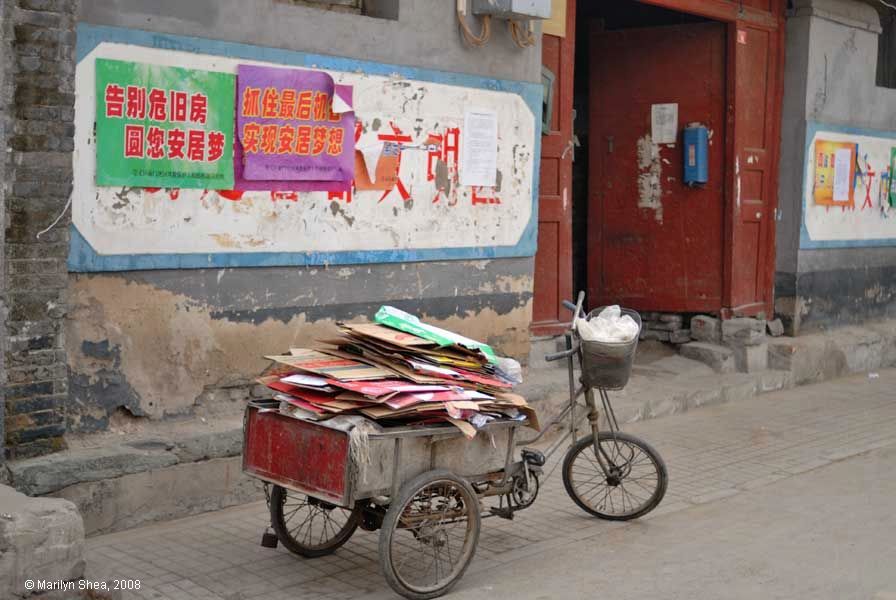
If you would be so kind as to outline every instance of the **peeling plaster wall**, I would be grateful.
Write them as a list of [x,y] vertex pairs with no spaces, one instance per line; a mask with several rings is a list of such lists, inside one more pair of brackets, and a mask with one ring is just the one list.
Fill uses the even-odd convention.
[[[871,4],[852,0],[796,0],[787,24],[785,86],[779,195],[781,211],[777,229],[776,311],[787,323],[792,334],[896,315],[896,247],[891,240],[864,240],[823,243],[811,239],[806,228],[806,199],[814,183],[806,174],[807,149],[816,130],[831,130],[854,136],[892,137],[896,129],[896,90],[876,87],[876,61],[880,28],[878,12]],[[865,196],[864,190],[860,185],[856,191],[858,211]]]
[[656,222],[663,223],[662,185],[662,163],[659,145],[653,143],[651,135],[647,134],[638,140],[637,148],[639,173],[638,178],[638,189],[639,193],[638,204],[640,208],[654,209]]
[[111,415],[121,408],[133,415],[159,418],[193,414],[205,416],[238,412],[252,392],[252,381],[269,363],[262,356],[314,341],[333,333],[336,320],[366,320],[385,302],[420,315],[426,321],[488,342],[506,353],[522,358],[528,352],[532,289],[532,259],[495,261],[465,261],[329,268],[292,268],[158,271],[71,276],[67,353],[71,370],[70,430],[90,431],[105,428]]
[[[160,270],[69,275],[70,306],[65,333],[71,385],[68,424],[71,431],[103,430],[117,413],[159,419],[190,415],[209,416],[239,412],[253,392],[253,380],[269,363],[262,357],[329,334],[337,320],[366,320],[385,302],[417,314],[427,321],[491,343],[502,352],[521,358],[528,354],[532,302],[533,261],[531,257],[484,260],[438,260],[430,262],[330,266]],[[80,22],[242,43],[534,83],[541,81],[541,45],[521,52],[501,30],[484,50],[465,47],[458,34],[453,3],[442,0],[401,0],[398,21],[331,12],[270,0],[247,3],[236,0],[206,0],[146,2],[139,0],[83,0]],[[436,172],[437,184],[448,174]]]

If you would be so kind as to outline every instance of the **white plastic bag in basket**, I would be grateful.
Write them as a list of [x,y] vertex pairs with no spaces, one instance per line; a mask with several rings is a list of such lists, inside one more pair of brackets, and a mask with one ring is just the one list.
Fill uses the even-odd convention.
[[593,341],[609,343],[621,343],[633,341],[639,335],[639,327],[636,321],[627,315],[622,315],[619,305],[614,305],[606,308],[598,315],[590,320],[580,318],[576,320],[577,331],[580,338],[586,341]]

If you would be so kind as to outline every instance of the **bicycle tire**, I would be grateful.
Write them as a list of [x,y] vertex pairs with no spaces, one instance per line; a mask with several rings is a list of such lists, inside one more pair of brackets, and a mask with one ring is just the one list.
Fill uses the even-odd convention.
[[[584,453],[590,449],[593,453],[593,434],[581,439],[569,449],[565,457],[562,470],[564,486],[568,494],[577,505],[588,513],[601,519],[617,521],[626,521],[642,517],[657,507],[665,495],[668,483],[668,476],[665,464],[657,451],[645,441],[635,436],[620,432],[599,432],[599,440],[603,448],[603,444],[616,444],[613,449],[624,459],[619,449],[620,444],[636,448],[648,458],[656,475],[656,480],[649,490],[649,495],[636,505],[630,504],[631,508],[626,510],[625,496],[633,496],[640,499],[634,492],[628,492],[625,487],[626,480],[637,485],[642,489],[648,489],[638,479],[641,475],[629,479],[634,467],[642,464],[639,454],[632,454],[621,467],[616,465],[618,472],[614,474],[615,479],[611,481],[600,468],[595,459],[589,457]],[[606,490],[600,502],[595,502],[601,492],[601,480]],[[612,488],[622,491],[624,495],[615,495],[619,499],[615,502]],[[584,482],[576,482],[583,474],[590,479]],[[622,507],[623,511],[616,511],[616,503]],[[581,485],[592,485],[584,490]],[[583,456],[587,462],[579,461]],[[574,472],[577,467],[580,473]]]
[[[357,506],[350,510],[316,500],[310,497],[290,491],[280,485],[274,485],[271,494],[270,503],[271,525],[283,546],[295,554],[308,558],[320,557],[331,554],[348,541],[360,523],[362,510]],[[302,502],[298,498],[306,498],[305,505],[309,512],[315,511],[327,518],[326,512],[337,510],[348,514],[345,523],[338,527],[331,527],[332,535],[328,533],[326,522],[324,522],[323,533],[318,539],[318,543],[311,543],[314,536],[309,535],[307,541],[299,529],[303,524],[300,514],[300,526],[290,528],[289,523],[297,512],[302,511],[302,507],[296,508],[288,516],[285,506],[291,495],[297,498],[296,502]],[[312,531],[315,516],[311,515],[308,532]],[[324,533],[330,537],[323,537]]]
[[[475,554],[481,528],[481,520],[478,497],[469,482],[445,469],[436,469],[422,474],[403,485],[396,499],[391,503],[384,519],[379,542],[379,553],[381,569],[385,579],[395,592],[412,600],[428,600],[445,594],[462,578]],[[451,571],[444,579],[439,579],[438,566],[434,569],[436,582],[429,584],[412,580],[409,573],[404,573],[402,568],[407,561],[399,556],[399,547],[409,545],[409,535],[399,536],[399,532],[410,533],[410,538],[422,545],[421,558],[429,554],[426,545],[431,546],[436,566],[443,548],[447,548],[448,559],[451,563],[450,539],[443,522],[444,518],[431,518],[440,514],[433,510],[432,501],[434,497],[442,497],[443,514],[451,507],[461,506],[461,515],[467,519],[462,545],[458,553],[458,560],[451,565]],[[455,494],[454,503],[450,502],[449,494]],[[413,550],[408,550],[409,555],[414,557]],[[459,497],[462,504],[457,503]]]

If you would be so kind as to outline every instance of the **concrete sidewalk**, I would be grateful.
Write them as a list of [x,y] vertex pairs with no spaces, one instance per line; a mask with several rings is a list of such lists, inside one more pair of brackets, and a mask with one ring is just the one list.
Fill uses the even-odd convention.
[[[510,577],[495,578],[489,571],[470,574],[452,596],[453,600],[590,599],[604,596],[619,600],[847,600],[893,600],[896,596],[896,547],[893,543],[896,519],[892,506],[896,490],[896,446],[886,447],[809,471],[769,486],[756,488],[726,499],[649,520],[599,532],[541,555],[514,560]],[[390,595],[380,592],[375,597],[387,600]]]
[[[757,490],[878,448],[896,445],[896,369],[873,376],[863,375],[761,396],[739,403],[705,407],[682,415],[631,424],[624,429],[648,439],[662,454],[670,470],[670,488],[662,505],[644,520],[622,526],[587,517],[565,494],[559,472],[552,473],[534,507],[519,513],[514,521],[486,519],[476,556],[466,578],[455,590],[465,597],[494,594],[478,586],[485,580],[496,590],[514,581],[516,569],[532,557],[547,556],[593,536],[608,553],[629,534],[675,512],[681,540],[689,536],[687,511],[746,492]],[[267,523],[266,507],[261,502],[212,513],[89,539],[88,576],[93,579],[140,579],[141,589],[124,597],[167,599],[219,599],[226,600],[318,598],[392,597],[380,574],[376,549],[377,535],[360,531],[334,556],[311,560],[299,559],[281,548],[270,550],[257,545]],[[799,506],[798,498],[789,498],[790,506]],[[583,566],[593,570],[595,563],[590,559]],[[785,510],[779,517],[784,523],[789,517]],[[575,573],[574,564],[566,572]]]

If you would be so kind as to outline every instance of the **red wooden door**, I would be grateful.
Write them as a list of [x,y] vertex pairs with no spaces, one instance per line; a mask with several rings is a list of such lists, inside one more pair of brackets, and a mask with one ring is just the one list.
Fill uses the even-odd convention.
[[566,36],[543,35],[543,65],[554,75],[553,92],[553,109],[550,121],[542,136],[539,197],[538,247],[535,259],[534,292],[532,333],[536,335],[552,335],[561,333],[564,329],[563,321],[569,321],[569,312],[560,305],[564,299],[572,299],[572,166],[573,152],[571,147],[575,40],[575,0],[568,0]]
[[[717,311],[722,307],[723,277],[723,226],[725,178],[725,114],[726,30],[722,23],[697,24],[604,32],[596,31],[592,36],[591,59],[588,248],[589,305],[618,302],[637,309],[686,312]],[[709,183],[698,189],[683,185],[682,128],[692,122],[700,122],[710,128]],[[651,122],[652,104],[678,103],[678,130],[676,144],[653,145]]]
[[729,229],[728,261],[731,265],[726,305],[734,315],[753,315],[762,311],[771,312],[774,268],[774,218],[777,154],[777,121],[775,117],[780,98],[776,92],[779,60],[779,32],[738,23],[730,25],[729,47],[730,65],[736,75],[729,80],[729,97],[733,99],[728,121],[733,140],[732,148],[734,171],[730,196],[733,200]]

